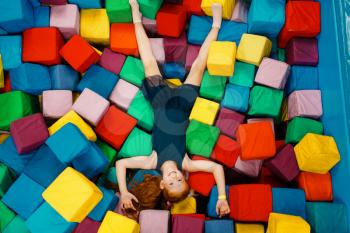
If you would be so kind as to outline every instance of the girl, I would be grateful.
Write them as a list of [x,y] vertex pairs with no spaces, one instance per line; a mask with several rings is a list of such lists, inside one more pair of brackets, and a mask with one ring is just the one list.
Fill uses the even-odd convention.
[[126,169],[156,169],[162,172],[162,178],[159,183],[160,193],[168,202],[173,203],[181,201],[187,197],[190,189],[182,171],[193,172],[199,171],[213,173],[218,187],[219,194],[216,209],[219,216],[227,215],[231,210],[226,199],[224,171],[222,166],[210,161],[192,161],[186,153],[185,138],[186,129],[189,122],[188,118],[199,91],[199,87],[205,70],[210,44],[217,39],[222,19],[222,5],[217,3],[212,5],[213,17],[213,23],[212,28],[203,44],[184,84],[180,87],[174,88],[163,79],[152,51],[150,43],[142,24],[142,18],[137,0],[129,0],[131,6],[134,25],[140,56],[144,66],[146,78],[143,82],[142,89],[144,95],[150,102],[153,108],[154,112],[155,123],[152,134],[153,146],[154,150],[150,156],[142,156],[123,159],[116,162],[117,177],[121,196],[121,203],[124,209],[135,209],[133,202],[139,203],[137,198],[127,190],[126,181]]

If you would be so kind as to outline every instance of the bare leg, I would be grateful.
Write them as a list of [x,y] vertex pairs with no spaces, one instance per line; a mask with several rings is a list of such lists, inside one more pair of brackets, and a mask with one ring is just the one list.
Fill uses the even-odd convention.
[[210,46],[212,42],[217,40],[218,34],[221,26],[222,16],[222,8],[221,4],[217,3],[212,4],[213,18],[213,25],[211,31],[210,31],[201,47],[199,53],[192,66],[189,74],[185,82],[185,84],[191,84],[196,86],[200,86],[204,72],[206,68],[207,64],[207,60]]
[[142,18],[141,14],[139,10],[139,6],[136,0],[129,0],[130,6],[131,6],[133,19],[138,46],[139,51],[141,59],[143,63],[145,72],[145,76],[148,77],[155,75],[161,75],[157,62],[153,54],[151,45],[148,37],[143,27],[142,22]]

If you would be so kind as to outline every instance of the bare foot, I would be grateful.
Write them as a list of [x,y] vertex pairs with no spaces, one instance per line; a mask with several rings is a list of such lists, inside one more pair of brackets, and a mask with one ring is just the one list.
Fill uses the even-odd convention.
[[142,14],[141,14],[139,9],[139,5],[137,1],[138,0],[129,0],[129,3],[131,7],[132,11],[133,22],[136,23],[141,23],[142,21]]
[[213,3],[212,6],[213,23],[213,27],[219,28],[221,27],[222,19],[222,5],[219,3]]

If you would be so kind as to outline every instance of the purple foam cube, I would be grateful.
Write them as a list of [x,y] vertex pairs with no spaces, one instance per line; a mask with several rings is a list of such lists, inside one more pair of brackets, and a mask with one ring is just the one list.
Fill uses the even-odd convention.
[[287,63],[269,58],[263,58],[262,62],[260,65],[255,78],[255,82],[263,85],[278,89],[284,89],[286,83],[290,72],[290,67]]
[[282,148],[277,154],[276,156],[269,160],[265,161],[264,165],[275,175],[284,181],[289,182],[293,180],[299,173],[299,169],[294,150],[293,146],[289,144],[288,144]]
[[169,211],[163,210],[144,210],[140,212],[139,220],[140,228],[141,229],[140,233],[168,233],[169,231],[169,221],[170,215]]
[[150,41],[152,49],[153,54],[159,64],[164,64],[165,62],[165,56],[164,45],[163,38],[150,38]]
[[233,169],[237,172],[245,175],[251,177],[255,178],[259,176],[262,167],[263,161],[261,160],[249,160],[243,161],[239,156],[238,158],[235,165]]
[[66,40],[70,38],[74,35],[79,35],[80,27],[80,14],[77,5],[71,4],[68,4],[64,5],[59,5],[53,6],[51,7],[50,18],[50,27],[57,27],[60,31]]
[[148,33],[152,34],[152,35],[157,33],[157,25],[156,20],[143,17],[142,19],[142,23],[145,29]]
[[318,47],[318,42],[316,38],[293,38],[288,44],[286,48],[286,60],[288,64],[293,65],[298,65],[317,66],[319,60]]
[[47,91],[44,91],[42,97],[43,113],[44,117],[55,119],[57,119],[61,117],[67,113],[71,108],[73,103],[73,98],[72,91],[66,90],[51,90]]
[[236,3],[232,14],[231,21],[239,22],[243,23],[247,23],[248,8],[248,4],[246,1],[242,0],[236,0]]
[[108,48],[105,48],[100,58],[99,63],[102,67],[109,71],[115,73],[113,74],[119,75],[120,72],[123,66],[126,59],[126,56],[122,54],[116,53],[115,53]]
[[67,0],[40,0],[41,4],[48,5],[63,5],[67,4]]
[[184,32],[181,37],[177,38],[164,38],[164,42],[165,58],[166,62],[170,63],[172,62],[181,63],[185,63],[186,59],[187,49],[187,44],[186,35]]
[[322,116],[323,112],[322,104],[321,91],[319,90],[302,90],[300,91],[294,91],[288,98],[288,118],[291,119],[298,116],[303,117],[307,117],[311,118],[318,119]]
[[200,46],[190,45],[189,44],[187,51],[186,58],[185,67],[187,71],[190,71],[191,67],[193,63],[197,57],[200,50]]
[[99,228],[101,224],[100,222],[94,221],[92,219],[88,218],[86,218],[75,228],[73,232],[76,233],[97,233]]
[[240,124],[244,123],[245,116],[241,114],[231,110],[225,108],[221,108],[216,122],[216,127],[218,127],[222,133],[233,138],[234,138],[237,130]]
[[179,216],[174,216],[172,220],[172,233],[185,233],[183,232],[192,233],[203,233],[204,229],[204,220],[202,219],[185,216],[177,215]]
[[138,87],[120,78],[117,84],[113,90],[109,98],[111,102],[115,104],[122,109],[127,111],[132,101],[136,95],[139,89]]
[[41,146],[46,140],[50,136],[45,122],[43,117],[41,113],[37,113],[17,120],[11,123],[10,127],[10,131],[16,147],[18,154],[25,154],[30,153]]
[[109,106],[109,101],[105,99],[101,96],[93,91],[87,88],[85,88],[72,107],[73,110],[90,123],[95,126],[97,126],[97,125],[107,111]]

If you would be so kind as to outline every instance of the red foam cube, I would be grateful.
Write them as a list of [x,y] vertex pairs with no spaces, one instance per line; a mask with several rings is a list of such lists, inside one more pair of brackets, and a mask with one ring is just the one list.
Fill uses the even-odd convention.
[[183,0],[183,4],[186,8],[187,12],[187,14],[190,18],[191,15],[197,15],[201,16],[205,14],[204,13],[201,8],[201,4],[202,0]]
[[179,37],[182,33],[185,27],[186,21],[186,9],[185,7],[181,5],[169,4],[164,4],[160,10],[159,10],[156,18],[157,24],[157,30],[158,34],[165,36],[174,37]]
[[[211,190],[215,184],[215,179],[212,173],[202,172],[191,172],[190,174],[189,172],[189,177],[188,182],[191,188],[200,194],[204,196],[209,196]],[[209,160],[202,157],[197,156],[193,156],[191,160],[203,160],[207,161]]]
[[211,159],[212,159],[220,163],[221,163],[230,168],[233,168],[241,151],[240,148],[240,144],[234,140],[229,137],[224,135],[220,135],[211,155]]
[[115,23],[111,25],[111,32],[110,43],[111,49],[112,51],[124,54],[124,55],[139,56],[137,40],[136,39],[134,24],[130,23]]
[[46,28],[34,28],[28,29],[23,32],[23,45],[22,58],[23,62],[37,63],[50,66],[51,65],[56,65],[61,63],[61,58],[59,54],[59,51],[64,44],[64,40],[60,32],[57,28],[51,27]]

